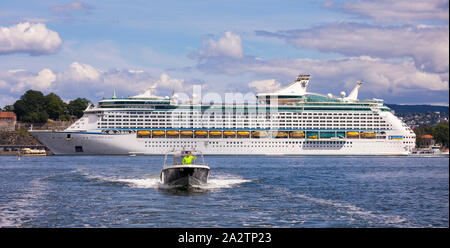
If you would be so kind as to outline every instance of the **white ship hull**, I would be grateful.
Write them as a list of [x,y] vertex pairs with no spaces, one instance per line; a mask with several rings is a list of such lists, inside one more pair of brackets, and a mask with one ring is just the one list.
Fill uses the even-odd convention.
[[[99,133],[75,132],[30,131],[30,133],[42,143],[46,145],[55,155],[128,155],[132,154],[143,155],[162,155],[172,148],[193,148],[201,150],[206,155],[386,155],[407,155],[410,153],[407,146],[400,140],[354,139],[325,139],[305,140],[306,139],[247,138],[137,138],[135,134],[117,134],[111,135]],[[66,138],[69,133],[71,138]]]

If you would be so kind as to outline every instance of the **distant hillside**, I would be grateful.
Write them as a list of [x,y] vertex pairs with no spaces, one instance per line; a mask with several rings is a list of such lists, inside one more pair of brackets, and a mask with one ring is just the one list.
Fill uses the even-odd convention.
[[390,104],[386,104],[386,105],[397,113],[399,114],[408,113],[419,113],[434,112],[438,112],[445,113],[449,114],[449,107],[447,106],[443,106],[423,105],[406,105]]

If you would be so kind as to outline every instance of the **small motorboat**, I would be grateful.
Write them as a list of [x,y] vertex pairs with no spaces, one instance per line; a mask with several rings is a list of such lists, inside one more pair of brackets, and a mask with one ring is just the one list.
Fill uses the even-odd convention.
[[160,176],[161,182],[166,185],[183,188],[194,188],[202,185],[207,183],[208,178],[210,171],[210,167],[205,163],[203,155],[200,151],[192,150],[187,150],[177,151],[173,150],[165,153],[164,164]]

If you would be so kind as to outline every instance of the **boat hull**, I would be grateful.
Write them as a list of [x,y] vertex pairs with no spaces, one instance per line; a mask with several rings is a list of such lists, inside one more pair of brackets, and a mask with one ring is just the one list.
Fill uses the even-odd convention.
[[205,166],[200,166],[185,165],[181,166],[177,166],[165,168],[164,167],[161,173],[161,179],[163,183],[170,186],[181,187],[187,187],[187,188],[199,186],[207,183],[208,176],[210,171],[209,167]]
[[135,134],[114,134],[116,135],[88,132],[48,131],[31,131],[29,132],[56,155],[128,155],[132,154],[141,155],[162,155],[170,149],[194,148],[202,150],[203,154],[208,155],[380,155],[384,156],[397,155],[406,155],[410,154],[409,146],[404,144],[402,140],[372,139],[312,139],[304,138],[300,139],[254,138],[179,138],[175,139],[163,138],[137,138]]

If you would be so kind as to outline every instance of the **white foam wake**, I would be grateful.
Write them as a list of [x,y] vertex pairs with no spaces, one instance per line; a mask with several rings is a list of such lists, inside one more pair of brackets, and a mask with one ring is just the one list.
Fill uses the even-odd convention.
[[161,183],[159,178],[129,178],[122,179],[119,178],[114,180],[114,181],[124,183],[133,188],[153,188],[155,189],[163,187],[163,186]]
[[[84,175],[87,177],[96,181],[103,182],[122,183],[129,187],[136,188],[143,188],[160,189],[171,188],[161,183],[159,176],[154,175],[150,175],[145,178],[119,178],[107,176],[99,175]],[[243,183],[250,182],[252,180],[244,179],[239,176],[227,174],[221,175],[216,175],[209,178],[207,183],[198,187],[202,189],[213,190],[218,189],[231,188]]]
[[209,179],[207,184],[201,186],[201,188],[208,189],[214,189],[231,188],[240,184],[248,182],[251,182],[251,180],[245,179],[241,177],[235,175],[223,174],[225,175],[220,175],[214,176]]

